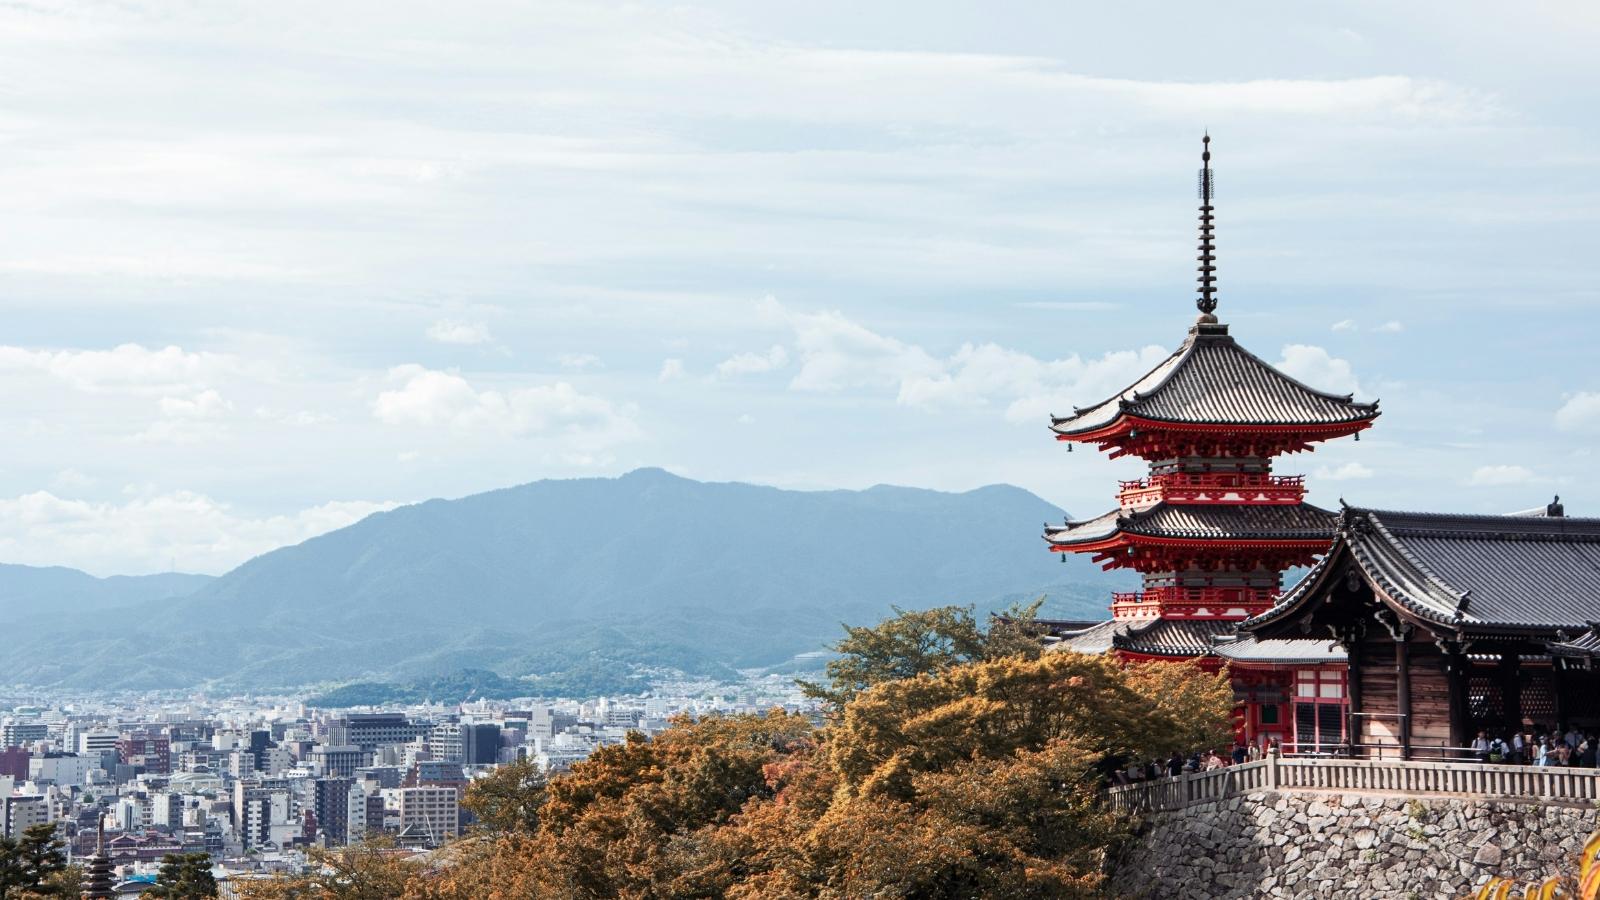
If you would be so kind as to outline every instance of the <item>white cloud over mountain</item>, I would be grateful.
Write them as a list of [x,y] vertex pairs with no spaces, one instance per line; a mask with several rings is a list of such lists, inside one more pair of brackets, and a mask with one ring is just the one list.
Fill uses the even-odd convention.
[[204,494],[185,491],[135,496],[120,502],[95,502],[64,498],[48,491],[37,491],[0,500],[0,555],[8,562],[50,566],[69,559],[88,566],[97,574],[176,570],[219,573],[254,555],[348,525],[370,514],[399,505],[391,502],[361,501],[326,502],[290,514],[250,517]]

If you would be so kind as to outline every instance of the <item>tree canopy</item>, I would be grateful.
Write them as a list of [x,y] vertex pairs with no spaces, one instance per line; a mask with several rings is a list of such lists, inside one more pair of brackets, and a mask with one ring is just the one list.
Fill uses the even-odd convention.
[[860,692],[881,683],[941,672],[955,665],[1014,656],[1037,657],[1042,650],[1035,618],[1043,598],[1028,605],[1015,605],[992,620],[987,630],[980,626],[972,606],[945,606],[919,611],[894,608],[896,615],[873,626],[844,626],[847,635],[831,647],[839,656],[826,664],[827,684],[799,681],[806,694],[841,706]]
[[68,885],[65,843],[58,837],[54,823],[42,823],[27,827],[17,839],[0,834],[0,898],[71,897],[77,895],[76,887]]
[[141,898],[161,898],[165,900],[209,900],[218,896],[218,885],[212,873],[212,864],[209,854],[201,852],[186,854],[170,854],[163,858],[155,885],[141,894]]
[[1126,835],[1127,825],[1100,802],[1101,771],[1124,760],[1226,744],[1233,695],[1226,676],[1177,662],[1122,666],[1110,659],[1039,651],[1029,606],[980,628],[969,607],[897,614],[877,627],[849,630],[825,685],[815,689],[837,705],[825,723],[777,709],[766,714],[683,718],[652,739],[635,734],[622,744],[602,748],[567,773],[546,779],[526,763],[507,766],[469,786],[463,803],[478,815],[479,826],[422,864],[380,848],[360,847],[316,854],[313,874],[242,886],[245,900],[600,900],[923,898],[941,900],[1089,897],[1099,891],[1104,855]]

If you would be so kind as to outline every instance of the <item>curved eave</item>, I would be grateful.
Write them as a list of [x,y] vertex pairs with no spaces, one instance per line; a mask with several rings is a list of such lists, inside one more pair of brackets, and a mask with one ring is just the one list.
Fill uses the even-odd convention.
[[1326,554],[1293,586],[1282,594],[1277,604],[1258,615],[1244,620],[1240,624],[1240,630],[1253,632],[1257,628],[1269,625],[1293,614],[1306,604],[1315,587],[1325,579],[1333,567],[1332,562],[1343,548],[1343,535],[1336,535]]
[[1211,422],[1165,419],[1123,412],[1108,423],[1079,430],[1070,429],[1070,418],[1051,425],[1057,440],[1088,443],[1106,442],[1128,437],[1131,432],[1141,430],[1204,433],[1223,432],[1249,434],[1304,435],[1311,440],[1328,440],[1351,435],[1370,427],[1380,414],[1373,403],[1370,412],[1358,417],[1335,422],[1295,423],[1273,422]]
[[1321,551],[1327,547],[1327,537],[1250,536],[1153,535],[1119,529],[1110,535],[1088,538],[1082,541],[1059,541],[1047,534],[1044,538],[1050,543],[1050,552],[1093,552],[1134,546],[1145,547],[1179,547],[1208,549],[1223,547],[1303,549]]

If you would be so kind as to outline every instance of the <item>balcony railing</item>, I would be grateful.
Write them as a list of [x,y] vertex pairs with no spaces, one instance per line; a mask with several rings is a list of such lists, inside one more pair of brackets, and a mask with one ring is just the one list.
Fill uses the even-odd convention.
[[1277,593],[1276,589],[1239,587],[1165,587],[1151,589],[1141,592],[1113,592],[1113,604],[1166,605],[1202,605],[1227,607],[1231,606],[1272,604]]
[[1304,476],[1277,476],[1258,473],[1167,473],[1140,479],[1120,482],[1120,496],[1123,507],[1136,507],[1164,500],[1185,503],[1296,503],[1303,497],[1305,488]]
[[1334,792],[1413,796],[1450,796],[1590,804],[1600,801],[1600,770],[1591,768],[1545,767],[1470,763],[1408,762],[1337,758],[1269,758],[1210,771],[1111,787],[1106,796],[1112,808],[1123,812],[1173,810],[1255,791],[1310,793]]

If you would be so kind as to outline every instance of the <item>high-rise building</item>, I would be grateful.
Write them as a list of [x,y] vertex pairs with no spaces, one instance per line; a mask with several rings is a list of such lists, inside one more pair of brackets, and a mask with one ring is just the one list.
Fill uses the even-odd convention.
[[164,735],[147,731],[137,731],[124,735],[117,740],[116,745],[118,764],[132,767],[136,773],[157,774],[171,774],[171,763],[170,740]]
[[0,746],[22,746],[34,743],[47,741],[49,737],[49,728],[46,723],[37,721],[15,721],[0,726]]
[[0,800],[0,819],[3,819],[4,834],[12,839],[20,838],[27,828],[49,821],[48,807],[43,796],[33,795],[29,796],[7,796]]
[[405,744],[428,732],[428,725],[411,721],[402,713],[374,713],[370,714],[352,714],[328,723],[327,743],[331,745],[356,745],[367,751],[376,750],[379,746],[389,744]]
[[319,828],[330,846],[344,845],[349,841],[350,795],[354,783],[352,779],[345,777],[323,777],[312,782],[312,810]]
[[357,745],[317,746],[310,753],[310,762],[313,769],[320,775],[326,777],[353,777],[357,769],[362,767],[367,754]]
[[466,765],[490,765],[498,762],[501,739],[501,729],[499,725],[491,723],[473,723],[461,725],[462,754],[461,759]]
[[29,779],[29,762],[32,754],[26,749],[19,746],[8,746],[0,750],[0,776],[9,776],[20,782]]
[[443,786],[421,786],[398,789],[401,831],[424,835],[432,845],[436,846],[459,835],[459,798],[456,788]]

